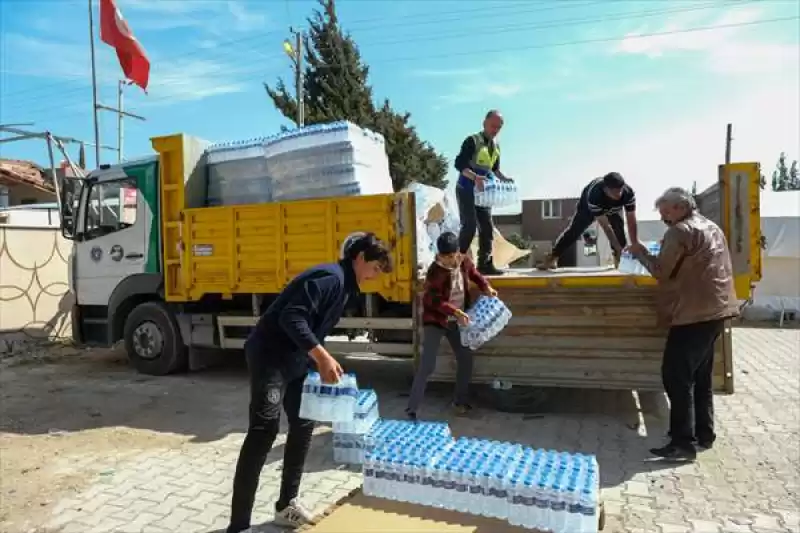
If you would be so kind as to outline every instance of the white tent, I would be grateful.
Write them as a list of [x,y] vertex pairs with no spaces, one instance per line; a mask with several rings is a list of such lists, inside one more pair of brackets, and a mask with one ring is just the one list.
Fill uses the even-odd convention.
[[[762,279],[756,286],[752,303],[746,307],[744,312],[745,318],[756,319],[767,319],[780,316],[784,312],[800,313],[800,217],[794,216],[784,217],[761,217],[761,231],[766,240],[766,248],[762,254]],[[660,221],[639,221],[639,237],[642,242],[661,240],[667,227]]]

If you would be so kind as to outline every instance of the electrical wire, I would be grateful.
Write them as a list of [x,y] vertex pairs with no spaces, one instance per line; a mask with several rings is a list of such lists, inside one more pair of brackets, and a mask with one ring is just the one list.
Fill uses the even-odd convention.
[[[595,44],[622,41],[629,39],[645,39],[672,35],[714,31],[732,28],[799,20],[798,16],[782,17],[737,23],[725,24],[649,33],[612,37],[567,41],[556,43],[546,43],[516,47],[517,50],[536,50],[586,44]],[[483,55],[507,52],[506,48],[495,48],[497,49],[475,50],[446,54],[398,57],[383,60],[381,64],[409,61],[417,61],[421,59],[442,59],[475,54]],[[162,97],[148,98],[147,103],[153,103],[175,98],[175,93]],[[325,66],[332,68],[348,66],[348,64],[334,64]],[[62,116],[60,117],[84,114],[83,111]],[[257,77],[241,78],[239,81],[246,81]],[[257,78],[263,78],[260,74]],[[190,94],[190,90],[184,94]]]
[[[348,32],[356,31],[361,32],[375,30],[380,30],[387,27],[385,17],[376,18],[360,19],[348,24],[347,28]],[[569,9],[601,4],[605,0],[593,0],[587,1],[547,6],[515,11],[509,14],[514,15],[548,11],[556,9]],[[431,14],[421,14],[417,13],[393,18],[395,25],[406,25],[402,20],[426,19],[416,24],[433,24],[445,22],[452,19],[431,18],[440,15],[453,15],[452,11]],[[217,42],[217,48],[225,48],[229,45],[260,41],[266,37],[283,35],[287,33],[282,30],[274,30],[256,35],[225,40]],[[489,12],[484,18],[509,15],[500,8],[484,8],[464,9],[458,11],[458,21],[463,21],[463,14]],[[168,61],[183,59],[199,55],[207,55],[207,50],[200,49],[162,58]],[[5,98],[17,94],[26,94],[30,91],[21,90],[5,94]],[[382,22],[378,25],[359,27],[363,22]],[[61,86],[63,82],[45,85],[39,88]],[[86,76],[75,76],[75,79],[84,79]],[[734,1],[747,1],[745,0],[730,0]]]
[[[582,25],[613,21],[630,20],[668,14],[683,13],[712,8],[719,7],[719,2],[711,2],[706,4],[694,5],[688,8],[673,8],[644,11],[613,13],[609,15],[590,17],[583,17],[576,19],[561,19],[523,24],[518,24],[496,28],[498,32],[506,33]],[[404,44],[410,41],[418,42],[431,41],[439,41],[443,39],[457,38],[474,35],[476,29],[467,29],[449,33],[433,35],[429,34],[406,36],[402,39],[392,39],[363,44],[358,47],[373,47],[396,44]],[[74,93],[83,92],[86,87],[82,87],[68,91],[59,91],[59,105],[52,105],[26,110],[31,113],[60,107],[64,102],[64,96]],[[30,102],[43,98],[37,97],[21,102],[17,101],[8,111],[21,110],[22,106]],[[264,59],[281,59],[282,53],[271,56],[265,55]],[[173,85],[180,85],[181,81],[176,81]],[[234,68],[236,63],[227,65]],[[170,86],[169,82],[160,87]],[[212,60],[218,59],[212,56]],[[478,51],[473,53],[482,53]]]
[[[535,29],[543,29],[601,22],[617,21],[671,14],[677,14],[734,5],[742,5],[764,0],[730,0],[722,3],[715,1],[684,7],[661,8],[656,10],[624,12],[606,15],[573,19],[563,19],[496,27],[495,30],[502,33]],[[457,13],[444,13],[448,18],[432,18],[428,15],[423,21],[410,25],[402,20],[393,19],[393,23],[370,27],[360,28],[356,25],[355,29],[361,32],[377,29],[383,31],[392,27],[412,28],[428,24],[440,24],[448,22],[463,22],[463,14],[487,11],[487,7],[468,10],[463,10]],[[398,44],[405,44],[411,40],[418,41],[435,41],[445,38],[471,36],[484,29],[485,25],[481,27],[453,33],[432,35],[428,33],[374,42],[361,42],[360,47],[371,47]],[[241,56],[241,49],[235,49],[217,55],[209,54],[207,50],[198,50],[162,59],[159,61],[172,62],[199,54],[204,54],[205,59],[216,60],[224,60],[230,55]],[[60,87],[66,82],[60,82],[34,89],[34,96],[28,91],[19,91],[5,94],[6,98],[18,94],[23,94],[27,97],[20,101],[16,99],[15,104],[26,103],[43,97],[35,94],[35,90],[50,87]],[[218,43],[217,49],[229,44],[257,40],[261,40],[269,35],[279,32],[270,32],[254,37],[247,37]],[[510,15],[517,16],[527,13],[541,12],[556,9],[560,6],[539,6],[535,9],[526,9],[514,11]],[[605,3],[601,0],[594,0],[578,4],[560,4],[561,7],[584,7]],[[84,91],[87,85],[78,88],[57,91],[59,97]],[[510,14],[493,9],[482,21],[493,16],[506,16]],[[408,15],[409,19],[419,18],[420,14]],[[75,76],[75,80],[85,80],[87,76]],[[282,55],[264,56],[269,59],[282,57]],[[247,47],[248,51],[258,52],[253,47]],[[348,25],[348,34],[352,31]]]

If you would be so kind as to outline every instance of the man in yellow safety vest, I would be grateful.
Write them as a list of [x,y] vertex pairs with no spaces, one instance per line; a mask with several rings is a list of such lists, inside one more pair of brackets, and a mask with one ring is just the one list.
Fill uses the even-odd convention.
[[499,111],[491,110],[486,114],[481,132],[468,137],[463,141],[459,155],[455,158],[455,168],[460,172],[456,189],[461,225],[459,244],[461,253],[467,253],[477,231],[479,238],[479,249],[476,263],[479,271],[486,276],[499,275],[504,273],[493,264],[492,253],[493,229],[491,209],[475,205],[475,190],[481,190],[490,173],[502,181],[513,181],[500,171],[500,149],[495,140],[503,125],[503,118]]

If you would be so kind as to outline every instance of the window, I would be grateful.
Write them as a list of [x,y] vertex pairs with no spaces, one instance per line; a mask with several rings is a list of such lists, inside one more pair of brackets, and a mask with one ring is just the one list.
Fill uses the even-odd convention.
[[135,224],[138,198],[138,191],[134,179],[121,180],[97,183],[93,185],[89,193],[88,203],[86,207],[86,213],[84,233],[84,239],[89,240],[125,229]]
[[542,204],[542,219],[559,219],[562,217],[561,200],[543,200],[541,206]]

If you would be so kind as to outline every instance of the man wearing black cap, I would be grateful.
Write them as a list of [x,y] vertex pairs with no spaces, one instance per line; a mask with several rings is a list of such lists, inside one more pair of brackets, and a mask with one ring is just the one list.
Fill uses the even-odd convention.
[[280,429],[281,405],[287,416],[289,428],[285,446],[281,488],[275,508],[275,524],[292,529],[313,522],[313,517],[297,499],[306,456],[311,442],[314,422],[300,418],[299,413],[304,380],[310,367],[315,366],[325,383],[337,382],[343,370],[321,344],[340,319],[348,302],[358,297],[360,284],[391,270],[391,259],[388,246],[370,232],[349,237],[343,248],[341,260],[336,263],[316,266],[295,277],[272,302],[245,343],[245,354],[250,375],[250,404],[248,432],[241,449],[234,476],[231,518],[227,533],[241,533],[250,530],[250,521],[261,470]]
[[622,252],[626,245],[625,224],[621,214],[624,209],[631,241],[634,245],[639,243],[635,210],[636,206],[635,193],[618,172],[612,172],[600,178],[596,178],[583,189],[574,214],[568,226],[557,239],[550,254],[538,268],[544,270],[555,268],[560,256],[579,239],[589,226],[596,220],[606,235],[611,245],[617,265]]

